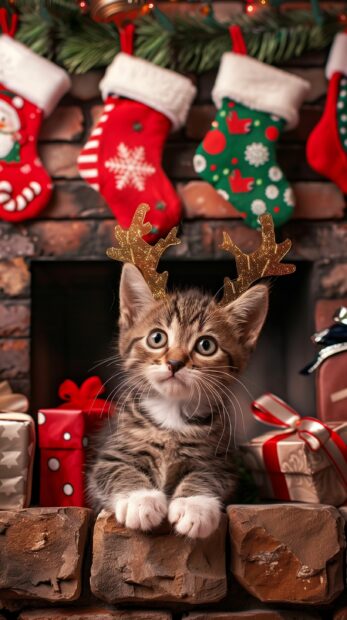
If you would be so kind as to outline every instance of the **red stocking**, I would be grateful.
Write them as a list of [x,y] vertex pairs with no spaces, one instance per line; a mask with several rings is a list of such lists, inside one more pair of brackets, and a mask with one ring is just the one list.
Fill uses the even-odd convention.
[[328,93],[324,112],[321,119],[310,135],[307,145],[307,158],[312,168],[322,175],[330,179],[341,189],[343,193],[347,193],[347,62],[347,33],[341,33],[336,36],[330,54],[326,69],[326,74],[329,81]]
[[125,53],[119,53],[108,69],[101,83],[101,91],[105,103],[103,113],[78,159],[80,175],[96,190],[101,193],[117,219],[122,226],[128,227],[138,205],[143,201],[151,207],[146,219],[152,224],[152,232],[147,239],[152,240],[163,235],[179,222],[181,211],[180,201],[172,185],[163,171],[161,164],[163,147],[170,129],[179,129],[185,122],[191,103],[196,91],[190,80],[172,71],[158,67],[148,62]]
[[10,221],[19,221],[35,217],[48,202],[52,187],[51,181],[37,154],[37,139],[43,116],[50,114],[60,98],[70,88],[70,80],[64,71],[49,61],[40,57],[21,44],[6,35],[0,35],[0,218]]

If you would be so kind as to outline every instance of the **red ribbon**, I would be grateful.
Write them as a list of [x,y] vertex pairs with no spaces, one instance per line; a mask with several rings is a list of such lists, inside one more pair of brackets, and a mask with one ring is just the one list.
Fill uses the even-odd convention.
[[10,17],[6,8],[0,8],[0,28],[3,33],[11,37],[14,37],[17,29],[18,23],[18,15],[13,13]]
[[122,52],[133,56],[134,50],[134,38],[135,28],[134,24],[131,23],[119,29],[120,43],[120,48]]
[[246,45],[240,25],[231,25],[229,28],[229,33],[231,38],[232,46],[232,51],[239,54],[243,55],[247,55],[247,49]]
[[105,388],[101,380],[98,376],[92,376],[84,381],[80,387],[72,380],[66,380],[59,386],[59,396],[65,403],[59,407],[63,409],[80,409],[85,411],[98,409],[101,407],[107,410],[107,401],[98,397],[105,392]]
[[275,497],[285,501],[291,500],[285,476],[281,471],[278,453],[278,443],[291,435],[297,434],[311,450],[316,451],[322,449],[327,455],[347,490],[347,446],[336,431],[332,429],[316,418],[305,417],[301,418],[297,412],[281,399],[268,392],[252,403],[251,407],[254,417],[264,423],[287,430],[268,439],[263,445],[263,454],[264,464],[269,476]]

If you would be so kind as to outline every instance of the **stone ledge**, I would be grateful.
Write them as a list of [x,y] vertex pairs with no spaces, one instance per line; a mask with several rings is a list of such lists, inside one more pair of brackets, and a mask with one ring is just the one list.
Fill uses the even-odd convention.
[[81,571],[85,544],[87,536],[90,512],[82,508],[31,508],[18,511],[0,511],[0,598],[29,599],[39,599],[49,601],[71,601],[79,598],[81,591]]
[[171,620],[172,616],[168,613],[160,611],[138,610],[114,610],[104,607],[89,607],[91,608],[52,609],[32,610],[22,612],[17,620],[106,620]]
[[212,536],[204,540],[192,540],[177,536],[171,532],[169,527],[164,525],[157,530],[149,534],[129,530],[117,524],[113,514],[103,511],[98,517],[95,524],[93,544],[93,556],[91,572],[91,590],[96,597],[111,604],[129,602],[134,604],[152,601],[197,604],[213,603],[222,599],[226,594],[227,588],[225,558],[226,518],[223,519],[219,528]]
[[344,589],[343,571],[345,546],[344,519],[337,509],[326,505],[271,504],[267,505],[228,506],[229,526],[231,542],[231,569],[234,576],[248,592],[263,602],[274,602],[304,604],[316,604],[328,603],[335,599]]
[[[21,620],[58,620],[68,618],[87,620],[94,617],[98,620],[171,620],[170,611],[185,613],[187,620],[230,620],[249,618],[262,620],[303,619],[316,618],[317,606],[330,604],[344,589],[345,538],[344,534],[346,510],[321,505],[289,504],[234,505],[228,507],[231,553],[230,568],[233,576],[227,584],[226,550],[228,546],[226,528],[228,520],[225,516],[218,531],[207,540],[191,540],[175,535],[167,523],[151,533],[145,534],[122,527],[116,522],[113,514],[104,511],[97,517],[93,537],[93,554],[91,570],[89,560],[84,563],[84,585],[88,586],[90,573],[92,596],[87,591],[81,596],[83,559],[86,554],[90,511],[80,508],[37,508],[0,512],[0,608],[19,613]],[[273,603],[304,607],[305,612],[283,611],[266,607]],[[51,608],[49,612],[34,607],[50,603],[58,605],[76,600],[78,607]],[[140,611],[114,609],[108,605],[140,606]],[[192,605],[209,606],[209,611],[192,610]],[[338,620],[343,620],[345,611],[341,599]]]
[[[193,613],[183,617],[183,620],[319,620],[320,616],[314,613],[299,611],[294,611],[260,610],[255,609],[247,611],[223,612],[213,611]],[[345,620],[343,617],[341,620]]]

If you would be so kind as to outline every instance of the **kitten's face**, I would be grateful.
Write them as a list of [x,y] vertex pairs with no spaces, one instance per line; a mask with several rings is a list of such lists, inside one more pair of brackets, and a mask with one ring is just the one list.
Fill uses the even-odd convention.
[[223,385],[230,382],[235,374],[243,369],[254,346],[266,316],[268,304],[268,292],[265,286],[255,286],[234,302],[225,307],[218,306],[213,297],[194,290],[170,294],[165,300],[156,302],[139,271],[131,265],[126,265],[123,269],[120,291],[120,351],[125,367],[142,390],[178,401],[193,402],[199,399],[208,400],[216,389],[223,390]]

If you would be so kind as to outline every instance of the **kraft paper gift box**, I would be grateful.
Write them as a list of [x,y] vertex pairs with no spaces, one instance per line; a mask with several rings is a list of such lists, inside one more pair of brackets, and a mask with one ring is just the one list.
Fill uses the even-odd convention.
[[[240,446],[245,464],[251,472],[262,498],[283,501],[297,501],[311,503],[322,503],[340,506],[347,501],[347,422],[333,422],[325,424],[315,418],[302,418],[283,401],[274,395],[268,394],[254,402],[252,406],[253,414],[260,420],[272,425],[277,424],[280,428],[261,435],[245,443]],[[278,416],[286,410],[280,421]],[[271,408],[273,402],[276,408]]]
[[7,413],[0,413],[0,509],[4,510],[21,509],[30,505],[32,482],[32,475],[35,447],[35,427],[33,419],[27,414],[12,412]]
[[338,421],[347,421],[347,352],[344,352],[325,360],[317,371],[316,380],[317,408],[317,414],[321,420],[329,424],[331,420]]
[[[347,299],[345,300],[318,300],[316,307],[316,327],[317,331],[312,337],[313,342],[321,348],[316,355],[315,359],[302,370],[302,374],[310,374],[316,371],[316,391],[317,415],[323,422],[330,423],[330,421],[347,421]],[[341,307],[341,301],[345,301],[345,305]]]

